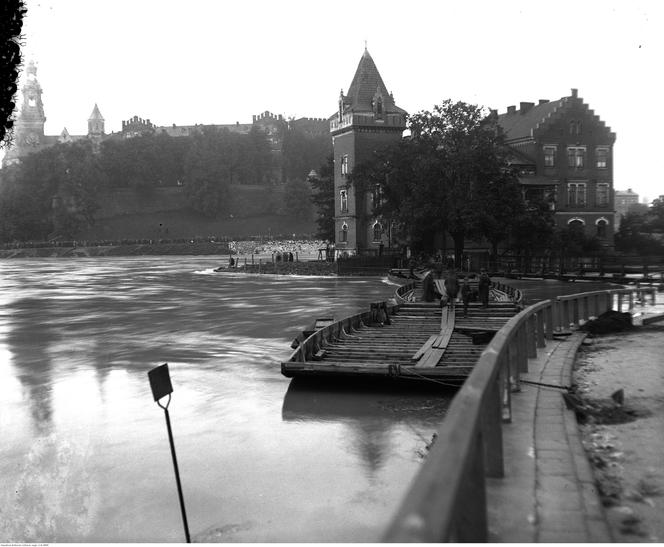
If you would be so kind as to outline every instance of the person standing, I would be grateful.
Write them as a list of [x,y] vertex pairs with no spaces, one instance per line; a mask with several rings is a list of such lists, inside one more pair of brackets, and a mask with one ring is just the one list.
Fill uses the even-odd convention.
[[448,298],[448,305],[452,309],[454,309],[456,299],[458,295],[459,289],[458,278],[457,280],[456,272],[453,270],[448,273],[448,274],[445,280],[444,285]]
[[479,298],[483,308],[488,308],[489,292],[491,282],[490,278],[486,270],[482,269],[480,274],[478,286]]
[[468,278],[464,277],[462,286],[461,287],[461,296],[463,304],[464,316],[465,318],[467,315],[468,308],[471,295],[471,291],[470,286],[468,282]]

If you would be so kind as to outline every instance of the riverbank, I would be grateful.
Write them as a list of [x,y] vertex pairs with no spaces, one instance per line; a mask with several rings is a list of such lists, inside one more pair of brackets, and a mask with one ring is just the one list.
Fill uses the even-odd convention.
[[664,504],[664,469],[662,465],[664,450],[664,372],[661,355],[664,324],[660,323],[639,327],[631,331],[596,337],[577,354],[574,376],[580,396],[585,403],[602,410],[598,415],[589,416],[581,428],[585,448],[592,464],[609,525],[617,542],[660,542],[664,540],[664,523],[661,517]]

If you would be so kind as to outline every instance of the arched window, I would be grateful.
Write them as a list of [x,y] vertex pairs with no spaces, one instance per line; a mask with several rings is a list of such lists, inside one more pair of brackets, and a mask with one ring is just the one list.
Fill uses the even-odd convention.
[[382,97],[379,96],[377,99],[376,104],[376,112],[378,115],[382,115],[383,111],[383,104]]
[[608,221],[606,218],[602,217],[596,221],[596,233],[597,237],[603,239],[607,237],[607,233]]
[[347,191],[345,190],[340,190],[340,212],[343,213],[347,213],[348,211],[348,206]]
[[373,241],[376,242],[380,242],[382,239],[383,228],[381,223],[380,222],[376,222],[373,226]]
[[344,222],[339,233],[340,239],[339,237],[340,242],[344,242],[344,243],[348,241],[348,225]]

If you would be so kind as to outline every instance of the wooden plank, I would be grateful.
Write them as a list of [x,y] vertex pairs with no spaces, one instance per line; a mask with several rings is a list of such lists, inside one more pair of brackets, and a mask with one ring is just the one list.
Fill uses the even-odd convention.
[[411,358],[411,359],[416,360],[420,358],[433,344],[437,338],[436,334],[429,337],[429,338],[415,353]]

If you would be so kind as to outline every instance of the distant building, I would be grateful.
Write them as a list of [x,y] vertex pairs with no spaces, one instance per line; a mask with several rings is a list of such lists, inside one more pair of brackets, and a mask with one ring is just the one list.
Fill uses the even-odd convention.
[[[22,106],[15,124],[14,143],[3,158],[3,166],[19,162],[20,158],[59,143],[67,143],[85,139],[91,140],[95,146],[108,139],[134,138],[138,136],[166,134],[172,137],[188,137],[208,127],[247,135],[254,128],[261,130],[266,136],[272,152],[277,156],[281,154],[284,134],[288,128],[295,128],[308,135],[329,135],[329,120],[322,118],[303,118],[287,121],[281,114],[276,115],[268,111],[253,116],[252,123],[179,125],[158,126],[149,120],[136,116],[122,122],[122,130],[116,133],[106,134],[104,128],[105,121],[96,103],[88,121],[88,133],[84,135],[71,135],[65,127],[59,135],[44,135],[44,125],[46,120],[42,100],[42,89],[36,77],[37,69],[35,63],[31,61],[26,69],[27,79],[22,88]],[[275,177],[278,170],[275,166]]]
[[337,255],[373,254],[390,245],[390,227],[385,224],[384,220],[373,215],[373,204],[380,199],[380,188],[361,193],[348,183],[348,177],[355,165],[371,158],[374,151],[400,140],[406,127],[406,112],[395,105],[394,97],[388,91],[369,52],[365,49],[347,94],[341,92],[336,113],[329,118],[333,142],[335,207],[335,246]]
[[630,207],[639,203],[639,195],[630,188],[627,191],[615,190],[614,195],[614,199],[616,215],[616,220],[615,231],[619,229],[621,218],[623,216],[630,212]]
[[506,113],[498,115],[497,119],[507,143],[513,152],[512,162],[519,169],[524,198],[528,201],[535,200],[547,200],[555,214],[557,226],[575,226],[583,230],[586,235],[598,237],[604,246],[612,247],[614,230],[613,147],[616,136],[578,95],[576,89],[572,89],[571,95],[554,101],[540,100],[538,104],[531,102],[521,102],[519,108],[509,106]]

